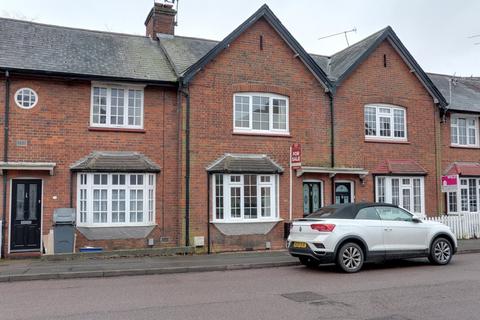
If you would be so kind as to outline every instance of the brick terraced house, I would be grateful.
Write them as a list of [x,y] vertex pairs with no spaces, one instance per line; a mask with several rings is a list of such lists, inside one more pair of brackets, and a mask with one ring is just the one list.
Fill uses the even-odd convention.
[[[3,255],[43,254],[52,238],[53,212],[60,208],[76,208],[75,247],[98,246],[106,250],[194,245],[210,252],[278,248],[283,248],[287,223],[328,204],[361,201],[378,201],[395,203],[419,215],[436,215],[443,212],[478,211],[480,184],[479,141],[480,87],[478,79],[459,79],[425,73],[389,26],[330,57],[307,53],[267,6],[263,6],[223,40],[215,41],[174,35],[175,13],[171,5],[156,3],[145,20],[146,37],[61,27],[0,18],[0,103],[4,136],[2,140],[3,160],[0,164],[3,231]],[[444,173],[460,174],[462,183],[457,193],[442,194],[440,179]],[[290,149],[293,144],[301,145],[301,167],[290,170]]]

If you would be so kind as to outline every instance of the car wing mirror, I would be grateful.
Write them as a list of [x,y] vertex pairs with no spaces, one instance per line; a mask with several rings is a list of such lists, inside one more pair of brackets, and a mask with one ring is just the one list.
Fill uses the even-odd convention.
[[422,223],[422,220],[416,217],[413,217],[412,220],[412,222],[417,223]]

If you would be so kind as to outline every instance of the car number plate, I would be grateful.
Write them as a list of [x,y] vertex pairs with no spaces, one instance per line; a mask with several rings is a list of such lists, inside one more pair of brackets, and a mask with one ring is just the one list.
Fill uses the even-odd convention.
[[308,245],[304,242],[294,242],[293,245],[294,248],[306,248],[307,246]]

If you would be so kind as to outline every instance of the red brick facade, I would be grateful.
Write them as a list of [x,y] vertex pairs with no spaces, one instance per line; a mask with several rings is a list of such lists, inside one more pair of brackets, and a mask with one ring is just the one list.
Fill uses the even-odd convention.
[[[260,19],[246,30],[197,74],[187,88],[190,99],[190,206],[189,225],[190,243],[199,235],[207,241],[210,232],[211,251],[284,248],[284,222],[289,221],[289,148],[294,142],[302,145],[302,166],[332,168],[330,94],[273,27],[264,19]],[[147,247],[147,238],[153,238],[156,246],[185,245],[186,201],[185,185],[186,167],[186,100],[175,88],[147,85],[144,90],[144,130],[101,130],[90,127],[91,98],[92,82],[35,76],[27,77],[12,73],[11,80],[8,162],[52,162],[56,164],[53,176],[44,171],[8,171],[6,224],[9,225],[11,179],[24,177],[43,179],[42,236],[50,232],[54,208],[77,207],[76,175],[71,173],[70,165],[94,151],[133,151],[142,153],[162,168],[156,179],[156,227],[146,239],[107,240],[91,241],[77,231],[77,247],[100,246],[107,250]],[[460,160],[478,161],[478,150],[449,148],[449,126],[441,121],[440,111],[433,98],[390,43],[384,40],[341,84],[334,95],[334,168],[360,168],[371,173],[383,160],[410,159],[425,169],[425,213],[432,216],[443,212],[444,197],[440,191],[440,175],[449,163]],[[284,168],[278,186],[279,219],[271,231],[265,234],[231,236],[223,234],[212,220],[211,186],[206,168],[225,153],[244,154],[265,154]],[[242,92],[275,93],[289,98],[289,135],[236,134],[233,129],[233,95]],[[370,174],[364,177],[352,174],[305,173],[298,178],[295,171],[292,180],[292,218],[303,217],[303,181],[314,180],[323,182],[323,205],[332,204],[333,181],[353,181],[354,201],[375,201],[374,177]],[[384,103],[403,107],[406,111],[407,141],[402,143],[366,141],[364,129],[364,106],[371,103]],[[14,93],[24,86],[34,89],[38,95],[38,104],[28,111],[15,106]],[[5,86],[3,80],[0,87],[0,111],[4,128]],[[159,26],[151,19],[147,24],[147,34],[153,35]],[[26,146],[17,145],[18,140],[27,141]],[[7,235],[4,250],[10,250]],[[173,19],[171,28],[164,33],[173,33]],[[3,138],[0,145],[3,151]]]
[[[384,160],[403,159],[412,159],[422,166],[427,172],[425,179],[425,214],[430,215],[437,215],[439,211],[440,194],[438,192],[437,160],[436,145],[440,115],[438,107],[434,105],[433,99],[393,47],[386,40],[362,63],[338,89],[335,99],[335,116],[336,166],[355,167],[364,168],[371,172]],[[382,103],[400,106],[406,109],[407,142],[375,142],[366,140],[363,126],[364,120],[364,105],[372,103]],[[373,176],[368,174],[362,186],[358,178],[353,180],[359,186],[356,190],[356,201],[374,201]],[[384,54],[387,60],[386,67],[384,65]]]

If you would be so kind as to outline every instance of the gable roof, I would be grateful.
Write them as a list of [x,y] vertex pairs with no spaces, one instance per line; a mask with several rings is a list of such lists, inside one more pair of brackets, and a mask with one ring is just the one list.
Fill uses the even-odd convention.
[[428,75],[432,81],[442,93],[448,102],[448,110],[480,113],[480,77],[458,77],[447,75],[429,73]]
[[333,81],[335,81],[335,86],[339,86],[362,62],[366,60],[371,53],[386,39],[397,51],[414,73],[430,94],[441,107],[446,107],[447,103],[443,95],[423,70],[400,40],[391,27],[388,26],[357,43],[333,55],[330,59],[327,72]]
[[326,74],[309,54],[304,49],[283,25],[266,4],[265,4],[225,38],[217,44],[195,63],[186,69],[182,76],[182,82],[187,83],[207,64],[225,49],[247,29],[260,19],[263,18],[274,28],[283,39],[298,56],[306,66],[315,76],[326,89],[331,90],[333,86]]
[[151,82],[175,82],[177,78],[164,54],[156,41],[144,36],[128,35],[124,34],[77,29],[2,18],[0,18],[0,69],[7,69],[22,72],[31,72],[62,75],[76,75],[81,76]]

